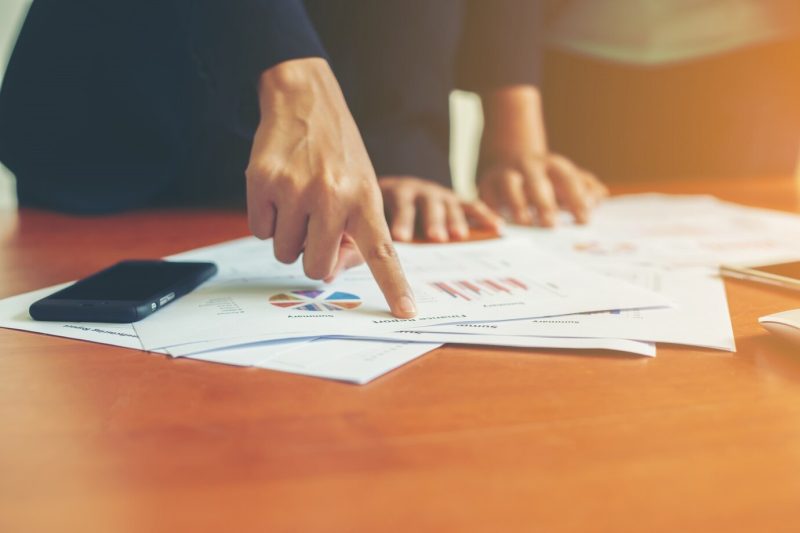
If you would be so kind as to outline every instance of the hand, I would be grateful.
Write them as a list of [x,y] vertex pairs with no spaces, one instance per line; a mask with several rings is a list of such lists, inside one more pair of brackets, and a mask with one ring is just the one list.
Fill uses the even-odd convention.
[[461,201],[452,190],[430,181],[405,175],[404,177],[380,177],[379,182],[386,207],[386,213],[393,238],[399,241],[409,241],[413,239],[416,227],[420,227],[425,238],[438,242],[466,239],[469,235],[470,223],[474,226],[498,232],[502,224],[500,217],[494,213],[482,202],[478,201],[470,203]]
[[568,209],[579,224],[587,223],[591,208],[609,192],[593,175],[561,156],[550,154],[547,145],[539,91],[533,85],[516,85],[499,88],[482,95],[485,113],[485,125],[481,149],[481,171],[478,178],[479,195],[491,207],[497,210],[508,210],[515,223],[532,224],[536,221],[543,226],[556,225],[559,206]]
[[360,135],[337,82],[326,61],[318,57],[283,62],[262,74],[259,84],[261,119],[254,138],[249,164],[246,171],[248,216],[251,231],[260,239],[274,238],[275,257],[281,262],[292,263],[302,254],[305,273],[313,279],[330,279],[343,269],[361,261],[363,255],[395,317],[409,318],[417,314],[414,300],[395,252],[384,216],[381,196],[374,171]]
[[578,224],[588,223],[590,213],[597,203],[608,195],[608,189],[591,173],[582,169],[566,158],[558,155],[549,154],[545,156],[524,155],[509,161],[499,160],[486,167],[481,174],[478,185],[480,197],[495,210],[509,210],[514,223],[530,225],[536,222],[543,226],[550,227],[556,224],[559,207],[569,210]]

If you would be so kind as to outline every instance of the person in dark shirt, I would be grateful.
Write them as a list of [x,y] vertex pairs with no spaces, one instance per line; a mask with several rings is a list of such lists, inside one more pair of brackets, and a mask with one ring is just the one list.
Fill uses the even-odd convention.
[[584,223],[594,202],[605,195],[605,189],[593,176],[562,157],[548,153],[538,89],[541,49],[540,2],[525,0],[437,0],[375,1],[367,0],[306,0],[307,6],[367,146],[383,191],[393,237],[397,240],[412,239],[416,214],[427,238],[434,240],[462,239],[468,230],[463,211],[480,224],[492,227],[498,223],[481,202],[461,204],[450,189],[449,148],[449,93],[455,88],[477,92],[482,98],[486,119],[478,179],[480,195],[494,208],[507,210],[516,223],[554,225],[558,203],[570,209],[578,220]]
[[0,96],[0,158],[17,177],[19,204],[80,213],[100,213],[156,205],[189,205],[246,198],[250,226],[257,238],[273,238],[276,258],[293,263],[302,253],[305,272],[314,279],[330,279],[343,269],[366,260],[396,316],[413,316],[414,302],[391,243],[381,192],[397,238],[409,238],[418,215],[430,236],[441,241],[466,235],[466,214],[489,226],[497,223],[495,216],[483,204],[461,204],[449,189],[447,95],[455,85],[479,91],[485,99],[488,125],[483,145],[481,191],[494,207],[510,207],[517,221],[552,223],[557,200],[570,207],[580,221],[603,190],[593,177],[563,159],[548,155],[538,114],[535,3],[518,0],[365,1],[308,1],[308,10],[301,0],[137,0],[34,0],[19,37]]
[[[276,258],[292,263],[303,253],[304,270],[311,278],[328,278],[344,267],[366,260],[396,317],[410,317],[416,313],[414,301],[391,242],[374,171],[360,135],[325,56],[325,52],[301,2],[294,0],[239,0],[233,3],[213,0],[37,0],[32,4],[11,58],[0,97],[0,158],[17,177],[19,204],[82,213],[110,212],[151,205],[183,203],[240,188],[246,182],[249,223],[257,238],[273,238]],[[252,149],[241,154],[244,138]]]

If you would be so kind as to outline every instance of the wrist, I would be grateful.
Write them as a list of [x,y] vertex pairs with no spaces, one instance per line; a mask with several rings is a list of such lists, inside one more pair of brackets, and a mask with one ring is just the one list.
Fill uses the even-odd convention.
[[278,113],[311,107],[316,99],[316,95],[322,95],[320,99],[330,99],[338,90],[334,75],[327,61],[321,58],[313,57],[291,60],[280,63],[263,72],[259,78],[258,89],[258,96],[262,117],[271,116]]
[[544,157],[548,152],[543,118],[540,93],[536,87],[531,85],[520,85],[500,88],[482,95],[484,107],[484,128],[481,145],[481,157],[491,159],[517,159],[521,157],[539,156]]
[[330,68],[326,60],[316,57],[309,57],[281,62],[264,71],[259,78],[259,93],[265,90],[288,92],[306,90],[308,86],[322,79],[325,75],[330,73]]

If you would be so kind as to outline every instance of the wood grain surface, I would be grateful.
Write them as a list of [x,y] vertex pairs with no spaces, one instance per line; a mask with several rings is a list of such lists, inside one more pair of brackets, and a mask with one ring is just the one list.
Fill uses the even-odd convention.
[[[604,353],[446,346],[363,387],[273,372],[167,358],[124,349],[0,329],[0,532],[281,531],[427,532],[459,531],[648,532],[657,531],[792,532],[800,530],[800,349],[781,344],[758,327],[757,316],[800,307],[800,294],[729,280],[727,290],[738,346],[736,354],[661,345],[654,360]],[[248,234],[243,215],[225,212],[158,211],[80,218],[35,211],[0,214],[0,297],[84,276],[121,258],[156,257]],[[798,184],[791,178],[764,179],[750,182],[719,180],[643,184],[615,190],[708,193],[749,204],[798,211]]]

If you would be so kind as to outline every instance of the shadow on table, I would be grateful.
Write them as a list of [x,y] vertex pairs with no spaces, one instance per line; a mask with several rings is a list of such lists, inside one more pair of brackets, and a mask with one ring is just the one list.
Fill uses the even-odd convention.
[[783,381],[800,385],[800,346],[788,342],[765,332],[765,333],[738,340],[740,352],[754,354],[754,362],[757,369],[770,378],[777,378]]

